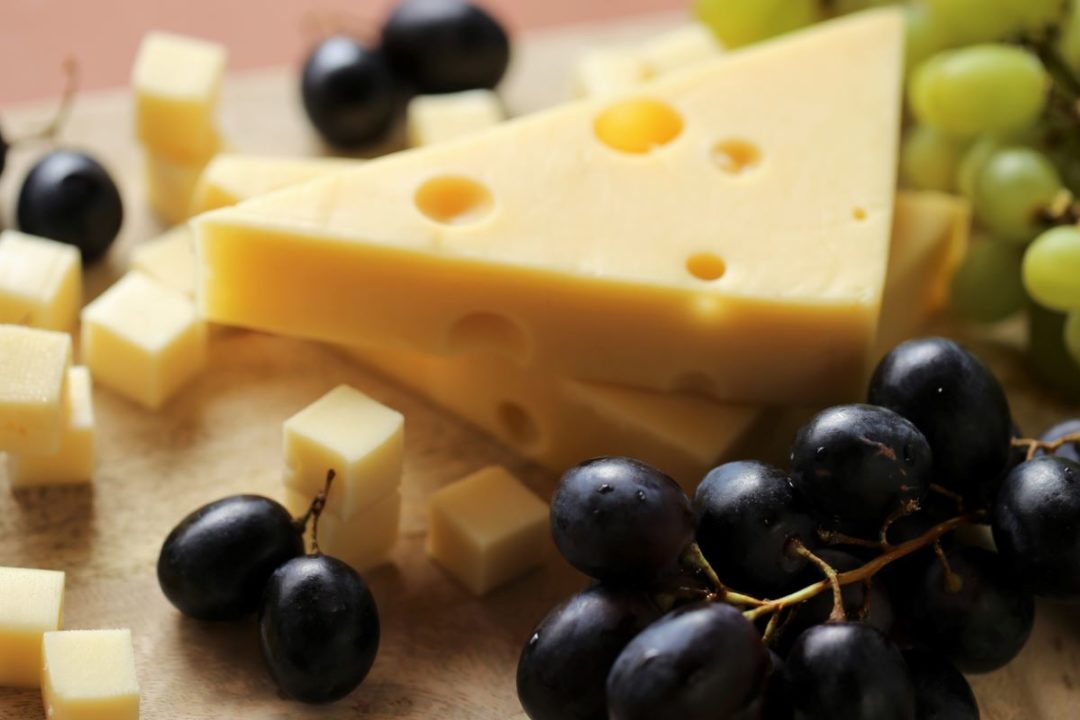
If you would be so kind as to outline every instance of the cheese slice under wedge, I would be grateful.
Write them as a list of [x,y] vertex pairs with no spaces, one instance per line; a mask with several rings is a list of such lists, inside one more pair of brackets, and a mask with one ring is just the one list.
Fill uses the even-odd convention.
[[358,168],[203,216],[196,221],[200,306],[211,321],[314,339],[386,345],[444,354],[481,350],[502,352],[521,364],[572,377],[664,390],[693,388],[722,399],[791,403],[834,400],[859,393],[875,332],[888,252],[899,115],[903,19],[897,12],[882,10],[845,18],[676,73],[630,98],[575,103],[508,123],[461,140],[384,157]]
[[192,194],[190,214],[195,215],[233,205],[246,199],[300,183],[357,165],[363,161],[338,158],[322,157],[318,158],[262,156],[231,153],[221,153],[213,158],[202,173]]

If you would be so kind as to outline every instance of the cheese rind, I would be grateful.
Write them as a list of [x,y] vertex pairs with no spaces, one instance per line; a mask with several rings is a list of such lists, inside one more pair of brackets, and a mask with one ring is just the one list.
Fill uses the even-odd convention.
[[65,573],[56,571],[22,568],[0,567],[0,687],[40,687],[42,637],[47,632],[59,629],[62,622]]
[[96,458],[96,429],[93,412],[91,379],[87,367],[78,366],[70,368],[68,379],[68,392],[67,423],[58,451],[50,454],[25,453],[21,454],[8,453],[8,473],[12,487],[25,487],[89,482],[93,477]]
[[159,284],[138,272],[129,273],[86,307],[82,314],[82,355],[95,380],[114,391],[150,409],[158,408],[205,367],[207,347],[206,327],[198,318],[191,300],[174,290]]
[[419,95],[410,100],[407,109],[407,136],[410,146],[417,147],[452,140],[496,125],[506,119],[505,111],[497,95],[491,90],[479,89],[440,95]]
[[[363,510],[344,519],[330,512],[324,512],[319,521],[319,547],[322,552],[345,562],[361,573],[388,562],[399,535],[402,504],[400,493],[395,489],[391,494],[380,499]],[[311,503],[312,497],[291,489],[286,489],[286,506],[292,514],[299,516],[306,512]]]
[[193,299],[195,292],[195,266],[194,241],[190,227],[183,223],[155,238],[146,241],[132,248],[130,263],[132,269],[141,272],[156,281]]
[[[880,307],[891,221],[901,69],[902,16],[878,10],[827,24],[681,72],[648,86],[648,101],[669,107],[685,124],[666,145],[643,155],[618,152],[594,136],[594,120],[608,108],[605,102],[589,101],[518,119],[467,138],[382,158],[361,167],[200,217],[196,222],[200,309],[212,321],[333,342],[380,344],[444,355],[479,350],[503,353],[526,365],[565,376],[659,390],[694,389],[719,399],[781,403],[831,401],[860,393]],[[763,159],[747,172],[729,173],[719,157],[732,139],[753,143]],[[428,203],[433,183],[442,202]]]
[[67,382],[72,352],[71,337],[64,333],[0,324],[0,450],[19,453],[54,453],[59,448],[65,425],[65,412],[67,400]]
[[0,322],[29,325],[33,327],[61,331],[69,331],[74,328],[82,300],[81,258],[78,249],[71,245],[29,235],[12,230],[5,230],[0,235]]
[[137,678],[131,632],[124,630],[76,630],[45,633],[42,644],[43,662],[39,669],[42,679],[42,694],[46,717],[50,720],[136,720],[139,716],[139,686]]
[[549,543],[548,506],[503,468],[492,465],[437,491],[430,500],[427,553],[477,596],[482,595],[525,574],[543,562]]
[[194,215],[233,205],[244,200],[356,166],[363,161],[337,158],[303,158],[260,156],[226,153],[222,153],[215,156],[206,167],[199,179],[191,204],[190,213]]
[[396,494],[402,478],[404,447],[404,418],[400,413],[379,403],[354,388],[342,384],[287,420],[283,425],[286,471],[284,480],[286,488],[298,492],[310,500],[324,487],[328,470],[336,472],[325,511],[345,521],[366,511],[388,496]]

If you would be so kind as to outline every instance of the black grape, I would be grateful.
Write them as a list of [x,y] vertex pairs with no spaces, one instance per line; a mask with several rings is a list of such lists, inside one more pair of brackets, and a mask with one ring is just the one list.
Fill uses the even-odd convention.
[[993,536],[1001,557],[1020,582],[1038,595],[1071,600],[1080,599],[1080,464],[1059,456],[1041,456],[1020,465],[1009,474],[998,493],[992,516]]
[[7,154],[9,149],[9,145],[4,136],[2,130],[0,130],[0,175],[2,175],[6,166]]
[[915,720],[979,720],[980,715],[975,697],[967,681],[961,673],[937,653],[922,648],[904,650],[903,655],[915,690],[916,708]]
[[1002,559],[995,553],[975,547],[957,547],[946,554],[949,565],[959,581],[959,587],[950,587],[942,563],[935,560],[928,565],[923,578],[913,590],[911,601],[912,630],[925,645],[943,654],[963,672],[972,673],[988,672],[1004,666],[1020,652],[1030,635],[1034,621],[1034,602],[1032,596],[1020,587],[1004,566]]
[[869,402],[890,408],[913,422],[925,436],[933,452],[934,482],[979,500],[986,494],[983,486],[998,479],[1008,459],[1012,424],[1007,399],[999,382],[977,358],[955,342],[942,338],[926,338],[903,343],[892,350],[879,364],[870,383]]
[[693,540],[694,519],[690,501],[674,480],[646,464],[625,457],[605,457],[585,461],[564,474],[555,491],[551,505],[551,528],[556,545],[565,558],[577,569],[597,579],[648,583],[676,564],[680,555]]
[[722,603],[700,603],[675,610],[651,625],[629,643],[614,663],[607,682],[609,720],[722,720],[732,717],[754,700],[760,691],[768,669],[768,656],[757,630],[735,607]]
[[876,532],[888,517],[904,506],[921,502],[930,484],[931,453],[927,441],[912,423],[891,410],[875,406],[855,404],[832,407],[820,413],[798,432],[792,452],[792,481],[796,491],[828,521],[848,531],[857,533]]
[[660,612],[647,593],[597,584],[575,595],[549,613],[536,628],[522,652],[517,669],[517,693],[526,714],[533,720],[607,720],[606,680],[611,667],[624,648],[635,636],[660,617]]
[[807,565],[805,558],[786,551],[790,540],[795,537],[811,549],[817,544],[816,531],[817,524],[793,489],[788,474],[763,462],[743,461],[724,464],[709,472],[697,489],[693,503],[697,524],[696,539],[704,555],[725,583],[738,590],[772,596],[791,589],[795,578]]
[[789,696],[795,709],[795,717],[804,720],[831,718],[847,720],[916,720],[914,691],[907,667],[900,652],[892,642],[877,629],[860,623],[843,622],[815,626],[804,632],[797,640],[786,661],[785,674]]
[[788,697],[784,674],[784,662],[778,654],[770,649],[768,653],[770,662],[764,682],[765,686],[759,695],[741,710],[732,716],[732,720],[793,720],[793,711]]

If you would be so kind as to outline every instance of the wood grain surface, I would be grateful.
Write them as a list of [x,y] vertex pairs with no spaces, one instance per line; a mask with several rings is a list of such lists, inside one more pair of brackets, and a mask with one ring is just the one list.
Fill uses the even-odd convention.
[[[503,463],[542,495],[548,496],[555,478],[434,407],[323,346],[222,328],[214,333],[209,369],[161,413],[148,413],[101,388],[94,393],[100,436],[99,470],[93,486],[12,492],[0,477],[0,564],[66,570],[66,628],[130,627],[134,634],[144,718],[328,718],[504,720],[520,714],[513,683],[517,656],[533,625],[557,602],[585,582],[554,555],[543,569],[478,601],[427,560],[423,550],[424,501],[434,489],[490,463]],[[329,706],[308,707],[280,699],[261,664],[253,622],[206,624],[183,619],[160,594],[153,569],[161,542],[173,525],[197,506],[232,493],[257,492],[281,498],[281,422],[334,385],[347,382],[406,414],[406,457],[402,535],[391,564],[367,574],[382,614],[383,640],[376,666],[363,686],[346,700]],[[1019,659],[1003,671],[972,679],[987,720],[1061,720],[1080,716],[1080,621],[1074,608],[1042,604],[1034,637]],[[88,296],[98,293],[123,271],[130,247],[160,231],[145,209],[139,150],[132,140],[129,97],[120,93],[82,98],[65,137],[67,144],[88,148],[108,163],[120,180],[128,214],[121,243],[105,264],[88,272]],[[311,154],[321,151],[308,132],[297,104],[294,72],[283,70],[233,78],[225,87],[221,115],[224,132],[235,149],[270,154]],[[569,65],[584,46],[643,36],[671,23],[663,20],[545,34],[523,43],[505,93],[510,108],[520,113],[557,102],[567,95]],[[1080,410],[1060,403],[1032,383],[1009,341],[978,339],[975,344],[1004,378],[1020,425],[1032,433]],[[35,720],[43,716],[37,691],[0,689],[0,719]],[[6,209],[35,150],[15,152],[1,186]],[[6,113],[5,126],[31,125],[50,114],[47,105]]]

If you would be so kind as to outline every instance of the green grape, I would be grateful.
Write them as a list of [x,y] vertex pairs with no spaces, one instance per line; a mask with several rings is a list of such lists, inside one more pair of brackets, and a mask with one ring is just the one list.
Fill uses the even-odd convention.
[[1012,0],[1007,3],[1008,11],[1013,17],[1017,27],[1022,30],[1033,31],[1045,30],[1058,25],[1065,19],[1072,3],[1068,0]]
[[1008,244],[991,240],[978,243],[971,247],[966,258],[954,276],[951,287],[951,305],[958,315],[967,320],[988,323],[1003,320],[1024,308],[1025,294],[1021,278],[1022,251]]
[[997,237],[1010,242],[1025,244],[1037,234],[1043,226],[1039,213],[1051,205],[1063,188],[1060,178],[1054,166],[1042,153],[1030,148],[1012,147],[993,152],[983,164],[974,182],[974,209],[976,217]]
[[694,0],[693,9],[697,17],[710,28],[716,37],[728,48],[734,48],[770,38],[812,24],[821,18],[819,3],[815,0]]
[[1026,251],[1022,266],[1024,286],[1032,298],[1047,308],[1064,312],[1080,309],[1080,228],[1073,226],[1059,226],[1042,233]]
[[940,52],[915,68],[909,90],[909,98],[915,115],[920,121],[945,133],[966,137],[987,133],[1001,134],[1022,129],[1033,124],[1044,109],[1050,79],[1040,60],[1033,53],[1018,47],[1001,44],[985,44]]
[[901,148],[900,163],[901,180],[905,186],[916,189],[951,192],[955,189],[958,172],[957,168],[966,151],[966,144],[926,126],[916,125],[909,132],[905,138]]
[[947,35],[941,23],[926,5],[919,3],[912,3],[904,6],[906,17],[906,43],[905,66],[908,73],[936,53],[949,47]]
[[1060,27],[1060,34],[1058,42],[1058,49],[1066,63],[1075,71],[1080,71],[1080,2],[1074,2],[1070,10]]
[[1072,358],[1064,343],[1066,316],[1047,309],[1029,299],[1028,310],[1028,356],[1030,364],[1036,375],[1055,390],[1069,399],[1080,401],[1080,364]]
[[1026,31],[1043,30],[1060,20],[1065,10],[1066,0],[925,0],[927,5],[940,19],[953,45],[967,45],[1005,39],[1011,36],[1021,35]]
[[1080,310],[1068,313],[1064,327],[1064,344],[1073,362],[1080,366]]
[[985,135],[975,140],[968,148],[959,162],[957,170],[956,186],[962,195],[970,199],[974,199],[976,181],[978,177],[989,158],[1003,147],[1002,141],[996,137]]
[[833,13],[840,15],[853,13],[873,8],[882,7],[896,4],[901,0],[831,0],[829,6]]

